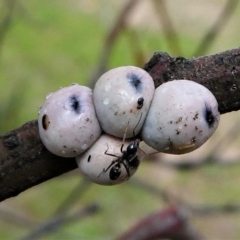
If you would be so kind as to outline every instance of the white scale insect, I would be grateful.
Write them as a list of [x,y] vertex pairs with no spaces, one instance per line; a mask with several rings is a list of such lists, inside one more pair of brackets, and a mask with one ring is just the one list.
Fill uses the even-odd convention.
[[173,154],[184,154],[192,151],[198,148],[210,138],[217,128],[220,120],[220,114],[218,110],[218,104],[216,99],[212,93],[204,86],[192,81],[186,80],[174,80],[160,85],[155,91],[154,97],[150,108],[141,132],[142,140],[150,146],[158,151]]
[[[140,139],[136,138],[132,141],[129,139],[125,140],[126,134],[125,133],[122,141],[118,138],[105,134],[100,137],[93,145],[92,147],[83,154],[75,158],[81,172],[91,180],[96,183],[104,185],[113,185],[121,183],[129,179],[137,170],[139,165],[142,158],[145,154],[139,147]],[[141,117],[138,123],[135,128],[137,127],[141,119]],[[134,137],[135,135],[134,131],[133,133]],[[124,150],[124,148],[127,144],[127,146]]]
[[126,135],[127,139],[133,137],[133,130],[141,115],[141,120],[134,132],[138,134],[142,127],[150,106],[155,90],[152,78],[147,72],[140,68],[132,66],[125,66],[113,69],[103,74],[96,83],[93,92],[93,100],[97,116],[103,131],[109,134],[120,138],[124,135],[128,119],[130,119],[130,121]]
[[53,154],[64,157],[75,157],[82,153],[92,145],[100,136],[102,131],[95,113],[92,97],[92,91],[90,88],[76,84],[61,89],[48,95],[44,103],[39,111],[38,121],[40,138],[48,150],[52,152]]

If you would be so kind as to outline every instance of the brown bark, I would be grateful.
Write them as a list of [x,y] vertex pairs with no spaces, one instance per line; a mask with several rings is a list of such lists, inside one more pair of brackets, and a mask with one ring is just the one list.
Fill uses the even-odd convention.
[[182,57],[172,58],[166,53],[157,52],[143,68],[150,73],[154,80],[156,87],[165,82],[176,79],[185,79],[192,80],[201,84],[208,88],[213,93],[217,99],[219,104],[219,109],[221,113],[225,113],[238,110],[240,109],[240,48],[231,50],[213,55],[190,59],[186,59]]
[[[38,130],[37,121],[31,121],[19,128],[3,135],[0,138],[0,201],[17,195],[23,191],[31,187],[76,168],[77,166],[73,158],[69,159],[58,157],[50,153],[43,145],[39,137]],[[175,79],[187,79],[192,80],[204,85],[211,90],[218,100],[220,113],[225,113],[240,109],[240,48],[238,48],[214,55],[197,58],[185,59],[181,57],[173,58],[166,53],[157,52],[143,68],[148,71],[153,78],[156,87],[160,85],[161,83]]]
[[69,159],[59,157],[52,154],[45,148],[40,139],[38,131],[38,126],[37,121],[32,121],[25,124],[20,128],[0,136],[0,201],[1,201],[7,198],[15,196],[27,189],[54,177],[69,171],[77,167],[75,160],[73,158]]

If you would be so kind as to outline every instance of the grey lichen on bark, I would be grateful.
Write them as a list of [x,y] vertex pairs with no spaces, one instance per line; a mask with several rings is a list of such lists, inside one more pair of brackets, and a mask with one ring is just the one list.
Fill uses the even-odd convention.
[[[27,189],[50,179],[77,168],[74,158],[65,159],[52,154],[45,148],[40,139],[38,131],[38,125],[36,120],[25,124],[21,127],[5,134],[0,137],[0,201],[17,195]],[[218,101],[219,105],[219,109],[221,113],[225,113],[238,110],[240,109],[240,48],[238,48],[209,56],[187,59],[180,57],[172,58],[167,53],[157,52],[153,56],[143,68],[152,76],[156,87],[165,82],[177,79],[186,79],[195,81],[205,86],[214,94]]]

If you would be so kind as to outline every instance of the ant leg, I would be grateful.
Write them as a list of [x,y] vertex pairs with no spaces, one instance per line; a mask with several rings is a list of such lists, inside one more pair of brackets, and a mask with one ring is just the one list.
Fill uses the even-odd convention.
[[[148,155],[146,152],[144,152],[138,145],[138,148],[145,156]],[[140,144],[140,139],[137,139],[139,144]]]
[[104,167],[102,171],[98,176],[99,178],[101,174],[107,172],[111,166],[113,166],[117,160],[113,160],[111,164],[105,169]]
[[130,177],[130,174],[128,166],[123,162],[122,163],[124,166],[127,172],[128,177]]
[[137,124],[134,128],[133,131],[133,135],[135,139],[136,136],[135,131],[140,122],[142,117],[142,112],[141,114]]
[[106,155],[116,157],[118,158],[118,156],[113,154],[111,154],[107,152],[109,148],[107,143],[107,150],[103,153]]
[[104,154],[110,156],[117,157],[118,159],[118,156],[113,154],[107,153],[105,150]]
[[108,144],[107,143],[107,148],[105,152],[104,153],[104,154],[109,156],[116,157],[117,159],[112,161],[112,163],[105,169],[104,167],[102,171],[98,176],[99,178],[101,174],[107,172],[111,166],[113,166],[117,161],[118,157],[117,155],[111,154],[107,152],[109,148]]

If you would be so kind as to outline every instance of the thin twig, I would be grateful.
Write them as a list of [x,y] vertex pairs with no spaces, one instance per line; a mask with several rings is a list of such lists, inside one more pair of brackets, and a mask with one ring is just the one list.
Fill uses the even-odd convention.
[[218,18],[211,28],[210,28],[206,34],[200,42],[200,44],[195,51],[193,55],[194,56],[199,56],[205,54],[211,46],[216,38],[218,37],[220,32],[224,27],[225,26],[232,15],[233,11],[236,9],[237,5],[240,2],[237,0],[228,0],[226,3],[226,4]]
[[11,23],[13,15],[13,11],[15,6],[16,0],[5,0],[5,2],[4,2],[6,6],[5,8],[7,9],[7,13],[0,24],[0,52],[4,41],[4,39],[5,39]]
[[78,183],[76,187],[72,190],[68,197],[66,198],[62,204],[60,204],[53,215],[54,216],[60,215],[61,214],[66,213],[70,206],[71,208],[75,202],[84,194],[89,187],[90,187],[91,183],[90,181],[84,178],[81,182]]
[[152,1],[154,5],[154,9],[155,9],[157,14],[156,14],[159,19],[160,24],[161,24],[163,29],[163,33],[166,39],[166,41],[172,54],[179,56],[182,55],[180,44],[177,33],[174,27],[174,25],[169,14],[168,10],[166,6],[167,1],[163,0],[152,0]]
[[0,219],[6,223],[7,222],[11,223],[11,224],[16,226],[26,228],[30,228],[28,229],[35,227],[38,223],[28,216],[25,215],[19,212],[15,209],[14,210],[6,207],[5,205],[4,207],[0,208]]
[[96,69],[90,77],[88,81],[90,87],[93,87],[98,78],[103,74],[106,70],[107,63],[115,43],[119,36],[127,26],[126,24],[127,18],[134,8],[138,2],[140,0],[129,0],[122,10],[117,18],[115,23],[112,28],[107,35],[99,58],[98,65]]
[[65,214],[63,215],[57,216],[45,222],[40,226],[34,230],[32,231],[27,235],[20,239],[23,240],[28,240],[37,239],[53,232],[60,228],[62,226],[70,223],[77,220],[78,221],[83,219],[84,218],[96,213],[99,209],[98,205],[94,204],[92,204],[82,209],[81,209],[77,211],[70,215],[66,216]]

